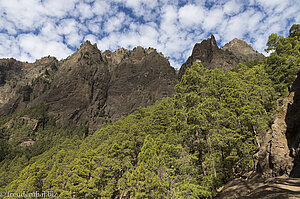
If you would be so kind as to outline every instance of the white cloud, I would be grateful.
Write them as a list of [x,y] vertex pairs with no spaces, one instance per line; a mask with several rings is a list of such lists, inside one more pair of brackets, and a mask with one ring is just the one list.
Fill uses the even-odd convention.
[[89,19],[93,17],[92,7],[88,4],[84,3],[80,2],[82,3],[77,4],[75,9],[79,16],[79,18],[82,22],[83,21],[87,19]]
[[119,12],[116,16],[112,17],[108,20],[107,21],[104,26],[104,31],[107,32],[111,32],[120,30],[124,25],[125,17],[125,15],[122,11],[120,14]]
[[58,25],[57,30],[59,34],[66,34],[64,35],[71,34],[72,32],[76,32],[78,31],[77,28],[78,24],[75,19],[70,18],[68,19],[64,19],[60,21]]
[[38,58],[43,57],[49,55],[55,56],[59,59],[61,59],[67,57],[72,51],[67,48],[67,46],[60,42],[54,41],[47,41],[46,38],[41,37],[31,34],[20,34],[17,39],[19,44],[22,49],[23,52],[28,54],[31,58],[31,62],[34,58]]
[[90,35],[86,35],[84,38],[84,41],[88,40],[92,43],[97,43],[97,37],[95,35],[89,34]]
[[255,49],[259,49],[261,53],[262,53],[266,54],[265,53],[264,49],[266,48],[266,44],[268,37],[267,35],[261,35],[257,37],[256,36],[254,43],[253,42],[253,46]]
[[62,37],[59,35],[55,25],[53,24],[55,23],[46,22],[48,23],[45,23],[43,27],[42,27],[40,31],[40,35],[41,35],[48,41],[58,41],[62,42]]
[[259,12],[256,12],[254,13],[248,16],[251,16],[249,17],[247,27],[248,27],[248,31],[253,32],[255,32],[259,27],[259,26],[261,22],[262,24],[263,14]]
[[117,10],[113,10],[115,9],[109,5],[110,4],[106,2],[108,1],[100,0],[96,0],[93,4],[92,8],[92,12],[97,16],[101,16],[108,12],[115,13],[116,11]]
[[131,48],[140,45],[147,47],[154,47],[170,58],[171,64],[177,67],[181,65],[191,53],[194,44],[203,40],[213,33],[219,43],[224,44],[236,37],[251,42],[255,49],[263,51],[269,34],[273,32],[286,35],[292,23],[300,23],[298,0],[211,0],[207,1],[195,0],[184,1],[172,0],[114,0],[110,1],[100,0],[20,0],[16,1],[6,0],[0,0],[0,57],[14,57],[22,60],[32,61],[48,54],[56,56],[60,59],[69,55],[85,40],[97,43],[101,50],[116,50],[120,47]]
[[242,11],[242,9],[243,5],[241,3],[234,1],[236,0],[232,0],[227,2],[226,2],[223,7],[224,10],[224,14],[230,15],[234,15]]
[[[168,41],[172,39],[174,36],[178,35],[180,27],[178,23],[177,14],[177,8],[173,6],[167,6],[163,9],[162,13],[163,12],[160,24],[160,26],[158,29],[159,32],[158,43],[161,43],[166,46]],[[162,49],[163,52],[166,53],[168,52],[163,51],[166,49]]]
[[57,28],[58,35],[59,34],[65,37],[65,42],[69,45],[73,47],[77,47],[80,46],[81,43],[84,36],[84,34],[83,33],[89,29],[83,25],[83,24],[78,23],[75,19],[65,19],[61,21],[60,22],[56,28]]
[[[115,33],[111,33],[110,35],[102,38],[96,43],[99,45],[97,45],[100,50],[103,51],[108,49],[111,50],[117,49],[119,46],[117,45],[117,41],[123,42],[122,41],[122,39],[121,41],[119,35]],[[127,46],[121,45],[125,47]]]
[[101,24],[96,22],[90,21],[88,21],[87,24],[88,29],[92,32],[97,34],[98,33],[101,31]]
[[0,32],[0,57],[8,58],[13,57],[13,58],[18,57],[19,53],[19,48],[16,42],[15,43],[15,38],[6,34],[1,34]]
[[158,1],[156,0],[125,0],[124,2],[126,6],[127,7],[132,9],[135,15],[139,16],[143,16],[143,18],[148,19],[146,20],[153,19],[153,14],[152,10],[156,8],[158,5]]
[[223,12],[222,10],[218,8],[219,9],[213,9],[209,11],[205,18],[203,25],[204,30],[209,31],[214,28],[215,28],[224,20],[223,17]]
[[17,34],[16,25],[15,27],[14,23],[10,23],[12,22],[2,20],[2,22],[0,19],[0,30],[6,30],[9,35],[10,35],[14,34],[13,35]]
[[18,28],[18,29],[27,30],[33,29],[38,27],[42,24],[44,20],[42,16],[43,11],[43,7],[40,2],[41,1],[35,0],[21,0],[16,3],[15,1],[11,1],[1,0],[0,3],[2,9],[1,9],[5,14],[5,18],[9,21],[15,24]]
[[245,23],[245,20],[249,19],[249,13],[244,13],[240,14],[230,18],[227,23],[224,23],[222,29],[223,27],[223,38],[227,41],[229,41],[236,37],[239,38],[243,38],[243,36],[247,31],[247,23]]
[[67,44],[73,47],[75,47],[80,46],[80,45],[83,41],[82,42],[83,38],[83,35],[77,32],[73,32],[75,33],[72,33],[68,35],[65,36]]
[[44,0],[42,1],[43,9],[43,13],[45,13],[45,15],[55,17],[60,18],[64,17],[68,15],[73,11],[74,11],[76,3],[79,1],[77,0]]
[[155,28],[155,24],[147,24],[139,27],[139,34],[141,35],[140,44],[141,46],[148,47],[156,46],[158,45],[157,43],[159,35],[159,34],[156,27]]
[[280,9],[282,9],[286,8],[286,6],[289,2],[290,1],[274,0],[256,0],[258,4],[262,6],[265,10],[271,10],[275,8],[275,7],[279,7],[279,10],[277,10],[277,12],[280,11]]
[[182,25],[186,27],[190,27],[192,26],[201,24],[204,19],[205,14],[205,10],[202,7],[190,4],[184,6],[179,9],[179,19]]

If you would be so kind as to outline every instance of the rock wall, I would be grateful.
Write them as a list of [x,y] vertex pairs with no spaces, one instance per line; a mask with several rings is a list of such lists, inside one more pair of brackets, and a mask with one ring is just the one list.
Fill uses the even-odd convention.
[[221,68],[225,70],[229,70],[234,68],[238,64],[246,61],[250,61],[258,59],[262,59],[265,57],[256,51],[248,44],[244,41],[237,39],[236,38],[221,48],[219,48],[213,35],[212,34],[210,39],[204,40],[200,43],[195,44],[193,49],[192,54],[187,60],[181,67],[179,71],[179,80],[190,65],[191,66],[194,62],[199,62],[203,64],[203,66],[210,69],[215,68]]
[[298,74],[298,76],[291,88],[291,92],[294,93],[293,102],[294,103],[289,104],[287,108],[287,112],[285,120],[287,125],[286,134],[289,150],[290,148],[290,155],[293,159],[293,167],[290,173],[290,176],[300,178],[300,74]]
[[270,131],[268,131],[265,137],[261,138],[262,142],[259,152],[255,156],[257,163],[256,171],[261,174],[265,177],[273,177],[285,175],[286,176],[296,177],[300,177],[300,145],[299,147],[300,139],[300,74],[297,78],[292,86],[289,96],[283,99],[278,99],[278,113],[275,118],[274,122]]
[[[83,124],[88,126],[90,130],[95,130],[101,127],[102,124],[114,121],[133,112],[140,106],[147,106],[152,104],[163,97],[170,96],[174,93],[174,88],[177,82],[177,77],[175,69],[171,67],[169,62],[162,54],[151,48],[145,49],[141,47],[137,47],[132,50],[120,49],[114,52],[106,51],[102,54],[96,46],[88,41],[81,45],[79,50],[64,60],[58,61],[54,58],[44,58],[31,64],[19,62],[12,60],[2,60],[3,64],[0,63],[0,76],[4,84],[0,89],[7,88],[0,96],[4,99],[0,108],[0,115],[6,115],[22,109],[43,103],[49,106],[48,112],[59,124]],[[4,70],[5,65],[13,71],[12,75]],[[16,82],[14,86],[7,84],[14,78],[16,78]]]

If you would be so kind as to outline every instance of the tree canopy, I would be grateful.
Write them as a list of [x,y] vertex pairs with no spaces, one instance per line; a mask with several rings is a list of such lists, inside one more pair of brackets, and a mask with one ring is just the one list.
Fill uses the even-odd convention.
[[[299,25],[293,25],[287,38],[274,34],[270,35],[267,50],[273,52],[262,61],[250,62],[241,64],[231,71],[225,71],[221,69],[208,69],[198,63],[194,63],[183,76],[180,83],[175,87],[176,92],[173,96],[165,98],[148,107],[138,109],[135,113],[103,127],[91,135],[86,136],[86,127],[61,126],[55,123],[55,120],[47,115],[47,107],[43,105],[37,106],[0,119],[0,191],[13,192],[44,192],[57,193],[59,198],[208,198],[216,195],[216,189],[234,178],[246,176],[255,168],[253,157],[261,143],[261,139],[270,127],[278,98],[287,94],[288,90],[299,71]],[[19,122],[21,117],[25,117],[37,120],[39,125],[33,130],[31,123]],[[30,138],[34,143],[24,148],[19,145]]]

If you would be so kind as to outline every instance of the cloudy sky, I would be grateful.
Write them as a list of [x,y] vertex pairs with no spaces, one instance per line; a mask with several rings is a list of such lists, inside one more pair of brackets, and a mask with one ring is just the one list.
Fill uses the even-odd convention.
[[44,56],[50,55],[55,56],[59,59],[63,59],[78,49],[81,43],[87,40],[97,44],[99,49],[103,51],[108,49],[114,51],[121,47],[131,49],[139,44],[145,48],[153,47],[170,59],[171,65],[177,68],[184,62],[191,53],[194,44],[203,40],[214,34],[220,47],[234,38],[243,39],[252,45],[256,50],[263,52],[269,33],[276,33],[286,36],[291,25],[295,23],[300,23],[300,0],[190,0],[186,1],[176,0],[68,0],[0,0],[0,58],[13,57],[19,60],[32,62]]

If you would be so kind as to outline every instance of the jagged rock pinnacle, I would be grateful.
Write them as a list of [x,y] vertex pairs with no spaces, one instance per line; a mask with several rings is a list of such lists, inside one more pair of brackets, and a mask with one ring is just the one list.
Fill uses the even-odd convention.
[[195,44],[193,49],[192,54],[188,59],[182,66],[179,71],[179,80],[185,72],[188,67],[192,65],[196,61],[202,63],[204,67],[211,69],[214,68],[221,68],[225,70],[231,69],[238,64],[242,62],[258,59],[264,58],[264,56],[256,51],[248,44],[244,41],[235,38],[235,39],[230,42],[220,49],[217,45],[214,35],[211,35],[210,39],[204,40],[200,43]]
[[213,34],[212,33],[210,40],[210,44],[211,42],[212,47],[217,47],[216,39],[215,38]]
[[250,45],[246,42],[237,38],[234,38],[233,40],[226,44],[220,49],[225,50],[227,50],[239,57],[244,57],[244,61],[259,59],[263,59],[264,57],[264,55],[254,50],[251,45]]

